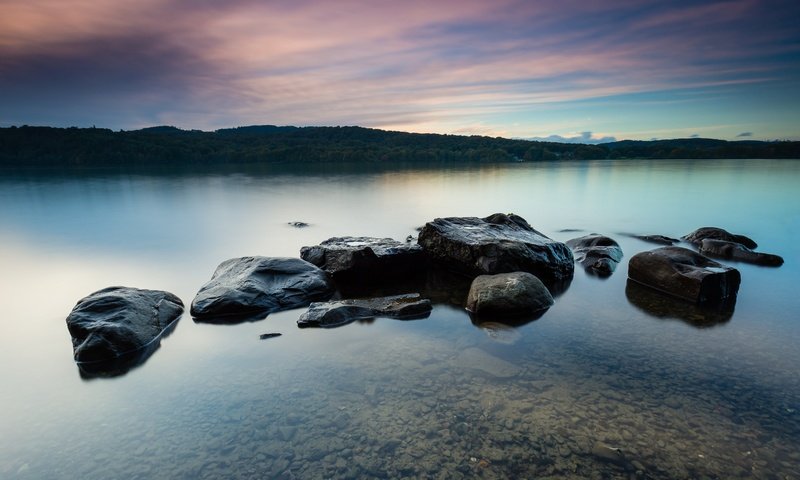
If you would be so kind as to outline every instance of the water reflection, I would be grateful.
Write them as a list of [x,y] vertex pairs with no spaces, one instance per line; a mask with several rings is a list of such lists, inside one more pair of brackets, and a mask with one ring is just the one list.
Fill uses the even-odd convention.
[[168,325],[154,340],[144,347],[107,360],[87,362],[76,362],[81,379],[90,380],[98,378],[112,378],[122,376],[126,374],[132,370],[141,366],[160,348],[162,339],[167,338],[176,328],[180,317]]
[[697,328],[707,328],[727,323],[733,315],[736,301],[736,297],[718,305],[698,305],[659,292],[628,279],[625,290],[626,297],[629,303],[651,316],[662,319],[669,318],[677,319]]

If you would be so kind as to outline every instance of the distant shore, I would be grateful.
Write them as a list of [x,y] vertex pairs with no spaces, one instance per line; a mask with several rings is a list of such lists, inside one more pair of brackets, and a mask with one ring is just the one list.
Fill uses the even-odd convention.
[[697,138],[645,141],[626,140],[596,145],[534,141],[494,137],[407,133],[355,127],[300,127],[263,125],[225,129],[209,132],[164,126],[130,131],[116,131],[100,128],[0,127],[0,168],[88,168],[105,167],[118,168],[208,166],[276,164],[402,163],[423,165],[438,164],[521,162],[617,159],[723,159],[752,158],[779,159],[800,158],[800,141],[731,141]]

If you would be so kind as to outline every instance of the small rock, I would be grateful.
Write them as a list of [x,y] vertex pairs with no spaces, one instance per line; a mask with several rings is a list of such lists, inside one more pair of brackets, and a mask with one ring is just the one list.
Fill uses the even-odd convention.
[[597,234],[592,234],[569,240],[566,243],[573,251],[576,261],[585,267],[587,272],[604,277],[611,275],[622,258],[623,254],[621,248],[616,241],[609,237]]
[[612,447],[599,442],[592,447],[591,453],[593,456],[602,461],[613,463],[619,465],[624,465],[626,462],[625,456],[619,448]]
[[358,320],[364,320],[379,317],[386,317],[400,319],[416,319],[428,317],[432,309],[430,300],[421,298],[417,293],[367,299],[349,299],[336,301],[312,303],[309,308],[297,321],[299,327],[320,327],[329,328],[342,326]]
[[535,276],[526,272],[514,272],[494,275],[482,275],[475,278],[472,282],[467,300],[467,310],[478,315],[498,315],[521,316],[545,310],[554,304],[553,297],[541,281]]
[[781,266],[784,262],[783,258],[777,255],[765,253],[756,252],[748,248],[741,244],[733,242],[706,238],[701,241],[699,248],[701,254],[718,258],[733,260],[764,266],[771,266],[776,267]]
[[721,240],[731,242],[738,243],[750,249],[754,249],[757,248],[757,243],[753,240],[743,235],[733,234],[721,228],[715,227],[702,227],[682,237],[686,241],[697,246],[701,244],[704,239],[708,239]]
[[310,226],[309,224],[301,221],[293,221],[291,222],[287,222],[287,224],[293,227],[298,228],[304,228]]
[[259,337],[262,340],[278,337],[282,335],[281,333],[266,333],[259,335]]

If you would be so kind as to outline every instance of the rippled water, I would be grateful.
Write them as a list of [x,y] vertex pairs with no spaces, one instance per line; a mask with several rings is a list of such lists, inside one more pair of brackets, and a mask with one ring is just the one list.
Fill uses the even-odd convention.
[[[264,171],[232,174],[126,175],[99,174],[79,176],[0,174],[0,432],[0,478],[533,478],[544,477],[617,478],[800,478],[800,337],[797,247],[800,236],[800,161],[628,161],[426,169]],[[246,255],[297,256],[300,248],[340,234],[406,238],[425,222],[439,216],[484,216],[496,212],[516,212],[545,234],[562,241],[590,232],[609,234],[621,244],[626,258],[607,281],[588,276],[578,267],[573,282],[544,316],[523,326],[475,325],[458,305],[438,303],[429,319],[406,321],[379,319],[334,329],[297,329],[295,322],[303,310],[282,312],[257,322],[234,325],[195,324],[187,314],[146,363],[115,378],[83,379],[74,363],[64,319],[79,298],[109,285],[172,290],[188,304],[221,260]],[[657,247],[618,233],[682,235],[707,224],[756,238],[760,250],[782,255],[787,262],[778,269],[735,264],[744,278],[733,315],[708,313],[626,285],[627,260],[636,252]],[[311,226],[299,230],[286,223],[304,220]],[[259,340],[260,333],[281,332],[281,337]],[[606,447],[622,449],[616,460]]]

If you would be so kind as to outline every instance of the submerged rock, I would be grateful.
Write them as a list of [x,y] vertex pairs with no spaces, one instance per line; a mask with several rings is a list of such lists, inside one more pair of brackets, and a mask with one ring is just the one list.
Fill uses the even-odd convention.
[[492,274],[522,271],[532,273],[545,282],[558,282],[570,279],[575,271],[572,253],[566,245],[549,238],[534,229],[522,218],[513,214],[495,214],[485,218],[462,217],[438,218],[426,224],[420,233],[418,242],[432,258],[454,269],[470,275]]
[[676,319],[696,328],[708,328],[727,323],[733,317],[736,301],[735,297],[717,304],[703,305],[687,302],[677,298],[663,294],[653,289],[628,279],[625,290],[626,298],[630,304],[652,317],[663,320]]
[[508,378],[513,377],[519,374],[521,370],[518,366],[488,353],[481,349],[474,347],[470,347],[461,351],[454,359],[454,366],[461,368],[466,368],[476,370],[497,378]]
[[738,243],[750,249],[758,248],[756,242],[749,238],[743,235],[733,234],[721,228],[715,227],[702,227],[682,237],[686,241],[697,246],[701,244],[704,239],[722,240],[724,241]]
[[301,258],[321,268],[332,275],[336,281],[361,282],[391,280],[417,272],[423,271],[426,265],[426,257],[422,248],[416,244],[400,242],[390,238],[356,237],[335,237],[324,241],[319,245],[301,248]]
[[324,300],[332,296],[334,289],[326,273],[317,267],[303,260],[294,258],[254,257],[243,257],[228,260],[220,264],[212,276],[211,280],[202,287],[192,302],[191,313],[197,321],[236,321],[240,319],[295,308],[307,306],[313,301]]
[[587,272],[602,276],[608,276],[613,273],[623,256],[622,250],[615,240],[609,237],[597,234],[592,234],[569,240],[566,243],[573,251],[576,261],[583,265]]
[[619,465],[625,465],[627,462],[626,458],[621,449],[609,446],[598,441],[592,448],[591,453],[596,459],[607,462],[613,463]]
[[727,267],[687,248],[669,246],[636,254],[630,259],[628,274],[630,279],[664,293],[700,304],[722,303],[736,297],[741,279],[739,271],[731,267]]
[[[157,341],[182,314],[184,309],[183,304],[177,296],[165,291],[147,290],[125,287],[110,287],[93,293],[79,301],[66,319],[68,329],[71,334],[75,360],[79,362],[108,362],[144,350],[148,353],[143,359],[139,354],[129,359],[142,363],[157,347]],[[113,365],[114,369],[124,368],[129,365]],[[97,374],[107,369],[103,367],[95,370]]]
[[526,272],[515,272],[493,275],[482,275],[475,278],[472,283],[467,300],[467,310],[479,316],[489,315],[502,316],[522,316],[545,310],[554,304],[553,297],[542,282],[535,276]]
[[707,238],[702,240],[699,246],[699,250],[702,254],[719,258],[735,260],[763,266],[781,266],[784,262],[783,258],[777,255],[765,253],[755,252],[741,244],[722,240],[716,240]]
[[655,234],[649,235],[645,235],[626,233],[621,233],[620,235],[638,239],[646,242],[664,245],[672,245],[681,241],[677,239],[663,235]]
[[299,327],[321,327],[328,328],[342,326],[358,320],[364,320],[379,317],[386,317],[400,319],[415,319],[428,317],[432,309],[430,300],[421,298],[420,294],[407,294],[386,297],[367,299],[349,299],[336,301],[312,303],[307,312],[303,313],[297,321]]

